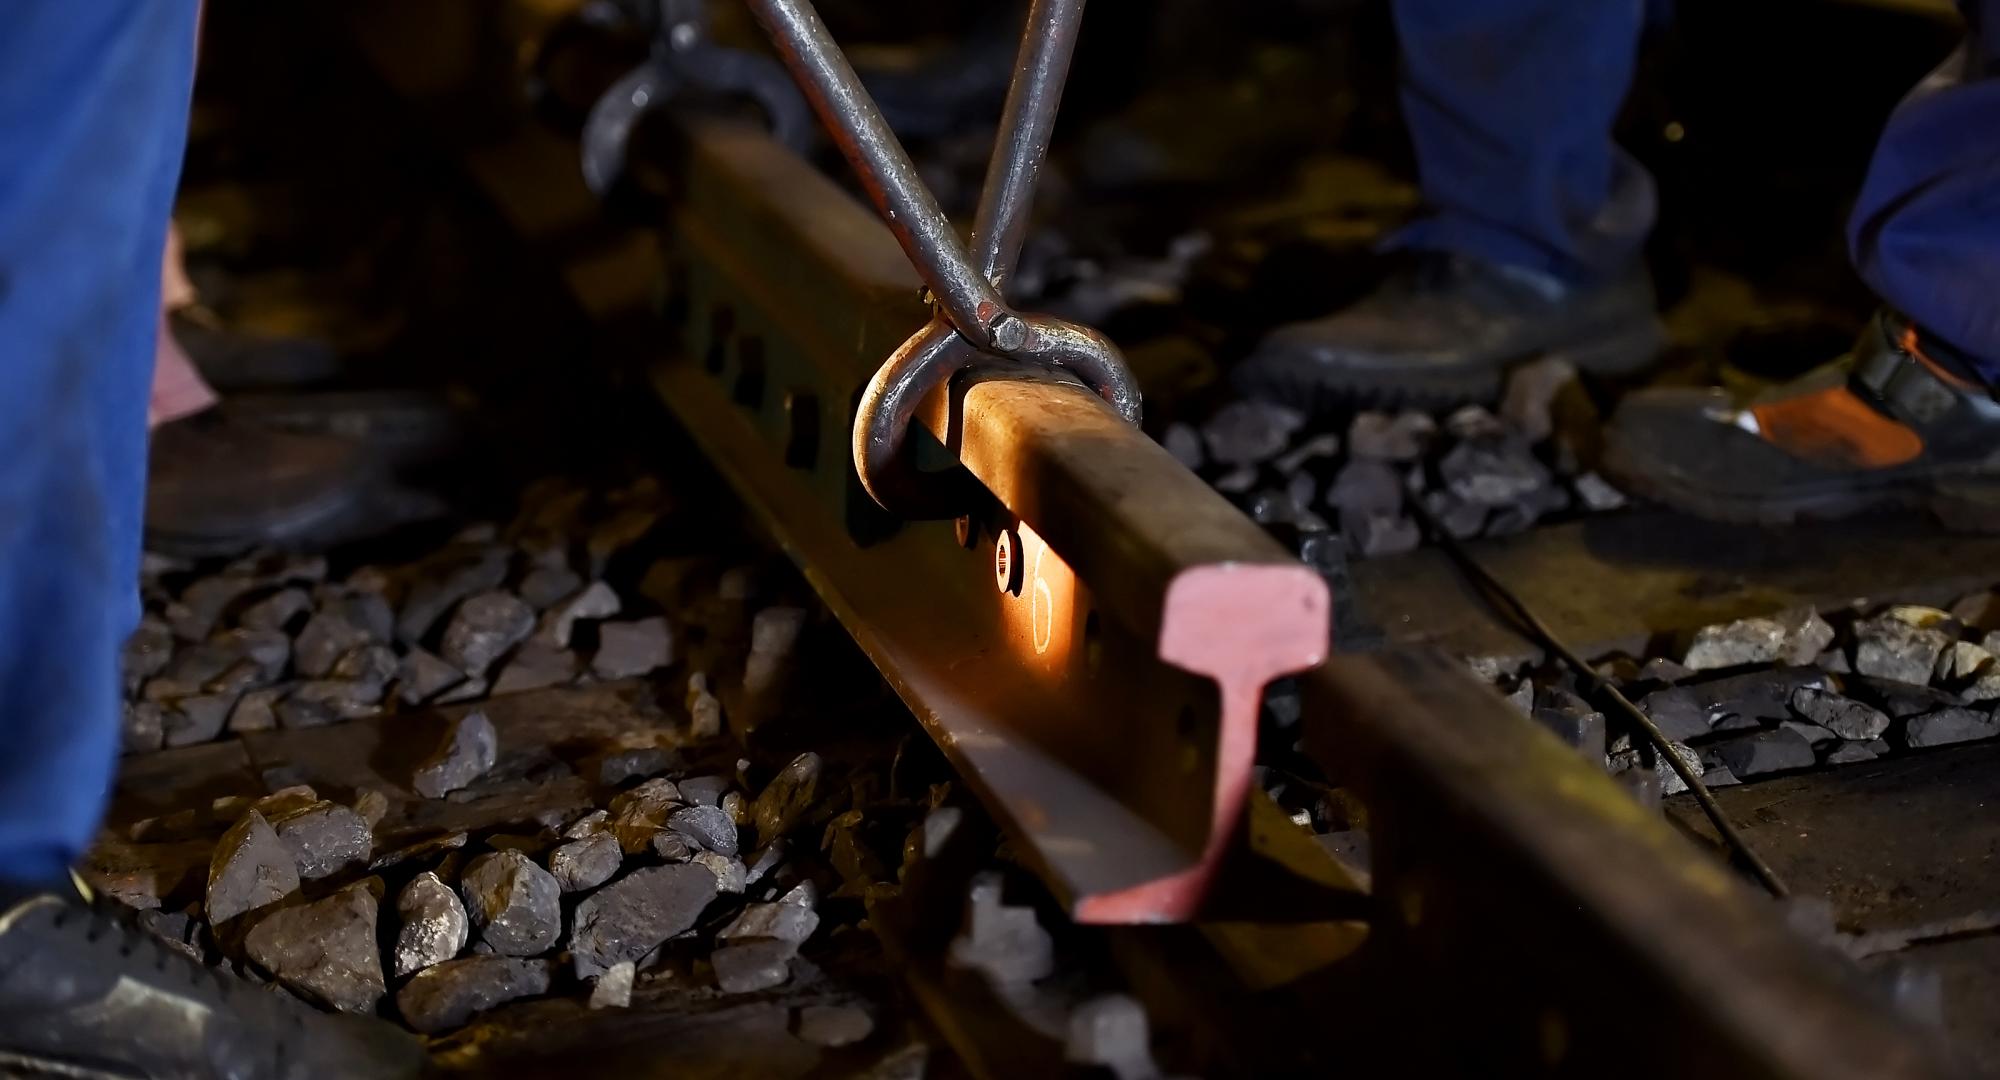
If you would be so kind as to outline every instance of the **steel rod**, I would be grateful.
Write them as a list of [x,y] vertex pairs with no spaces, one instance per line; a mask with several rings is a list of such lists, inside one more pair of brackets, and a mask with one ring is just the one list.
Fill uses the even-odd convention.
[[1078,36],[1085,0],[1033,0],[978,210],[973,231],[974,258],[980,271],[1002,296],[1023,247],[1033,199],[1052,133]]
[[954,328],[975,345],[1018,348],[1027,331],[974,263],[908,155],[809,0],[746,0],[883,216]]

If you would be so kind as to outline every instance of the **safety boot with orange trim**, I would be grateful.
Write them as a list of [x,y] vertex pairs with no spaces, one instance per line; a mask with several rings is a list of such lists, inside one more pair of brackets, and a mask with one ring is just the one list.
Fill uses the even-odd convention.
[[1871,320],[1852,353],[1836,363],[1742,407],[1718,390],[1657,389],[1627,397],[1606,428],[1603,471],[1630,492],[1706,519],[1775,525],[1843,517],[1876,508],[1925,508],[1953,527],[2000,531],[2000,401],[1969,359],[1930,337],[1900,316],[1886,310]]

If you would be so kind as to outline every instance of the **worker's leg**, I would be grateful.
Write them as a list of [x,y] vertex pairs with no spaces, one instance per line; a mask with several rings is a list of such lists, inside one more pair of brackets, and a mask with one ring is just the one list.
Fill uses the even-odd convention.
[[136,581],[142,522],[149,389],[159,308],[161,249],[184,140],[192,71],[195,0],[121,0],[82,4],[58,0],[23,0],[9,5],[0,35],[0,285],[0,739],[0,878],[19,883],[57,879],[93,837],[113,773],[119,733],[118,655],[137,614]]
[[1857,269],[1889,306],[1905,313],[1925,331],[1968,355],[1989,381],[2000,382],[2000,0],[1962,0],[1971,31],[1961,50],[1914,90],[1889,119],[1850,223],[1850,242]]
[[1366,300],[1327,318],[1279,329],[1234,374],[1240,389],[1312,410],[1357,403],[1442,405],[1495,396],[1506,368],[1555,351],[1585,368],[1626,372],[1651,362],[1659,341],[1650,284],[1639,264],[1640,251],[1655,216],[1652,178],[1611,139],[1613,123],[1629,87],[1648,0],[1393,0],[1404,66],[1402,99],[1417,158],[1427,214],[1394,237],[1390,245],[1420,254],[1415,272],[1393,279]]
[[1400,245],[1474,256],[1485,262],[1536,269],[1567,280],[1608,278],[1625,270],[1637,256],[1655,219],[1655,187],[1647,172],[1612,140],[1611,130],[1631,82],[1647,4],[1640,0],[1395,0],[1393,7],[1403,55],[1402,101],[1429,215],[1402,231]]
[[1950,524],[2000,530],[2000,399],[2000,159],[2000,0],[1965,2],[1971,32],[1962,50],[1917,88],[1893,114],[1880,141],[1850,227],[1856,267],[1887,303],[1842,365],[1738,411],[1720,392],[1653,391],[1627,398],[1606,432],[1606,470],[1631,489],[1704,516],[1776,522],[1833,516],[1875,507],[1927,504]]
[[0,23],[0,740],[0,1052],[32,1073],[264,1077],[415,1076],[422,1049],[378,1022],[323,1017],[296,1000],[228,987],[146,933],[65,898],[66,871],[94,836],[114,771],[119,731],[119,655],[135,619],[147,452],[147,410],[161,289],[160,258],[184,140],[192,73],[196,0],[13,0]]

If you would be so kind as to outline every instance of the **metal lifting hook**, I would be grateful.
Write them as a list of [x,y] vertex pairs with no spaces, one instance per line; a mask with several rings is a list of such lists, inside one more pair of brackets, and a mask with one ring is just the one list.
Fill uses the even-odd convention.
[[969,254],[880,111],[808,0],[746,0],[929,289],[939,314],[886,360],[863,393],[853,432],[855,467],[867,492],[884,508],[905,517],[951,517],[967,509],[963,475],[921,473],[907,447],[909,425],[923,397],[983,354],[1067,368],[1129,421],[1140,421],[1139,389],[1118,350],[1101,332],[1051,317],[1017,312],[1004,299],[1004,288],[1023,247],[1030,208],[1078,35],[1084,0],[1033,0],[973,229],[974,253]]

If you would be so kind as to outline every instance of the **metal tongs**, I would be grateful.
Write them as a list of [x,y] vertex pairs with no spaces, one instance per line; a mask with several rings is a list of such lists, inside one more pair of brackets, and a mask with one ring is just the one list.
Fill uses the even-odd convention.
[[1077,38],[1084,0],[1033,0],[973,229],[970,254],[809,0],[746,0],[810,103],[832,135],[921,277],[936,315],[882,364],[862,395],[853,433],[854,464],[866,491],[885,509],[908,518],[956,517],[967,509],[964,489],[916,467],[907,444],[912,417],[924,397],[982,356],[1061,367],[1077,377],[1130,423],[1139,423],[1140,391],[1116,346],[1099,331],[1049,316],[1019,312],[1007,304],[1004,288],[1023,247],[1031,207]]

